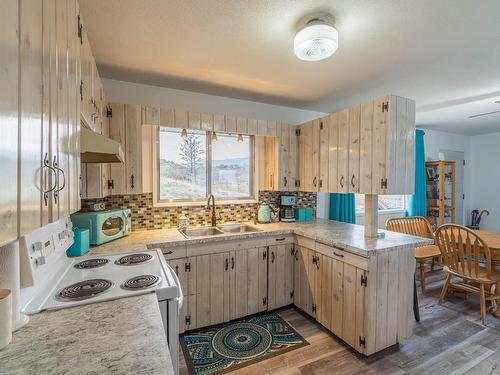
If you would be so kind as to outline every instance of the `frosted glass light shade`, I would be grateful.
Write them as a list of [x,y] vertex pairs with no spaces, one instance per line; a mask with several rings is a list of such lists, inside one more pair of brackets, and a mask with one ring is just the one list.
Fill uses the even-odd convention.
[[325,24],[312,24],[301,29],[296,35],[294,39],[294,51],[296,56],[300,59],[306,61],[318,61],[329,57],[338,49],[338,32],[333,26]]

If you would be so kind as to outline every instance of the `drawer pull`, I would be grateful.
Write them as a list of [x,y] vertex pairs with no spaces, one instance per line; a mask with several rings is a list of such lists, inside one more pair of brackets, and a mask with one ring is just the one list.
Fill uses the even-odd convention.
[[342,254],[340,254],[334,251],[333,254],[338,257],[342,258],[345,256]]
[[283,241],[287,238],[278,238],[276,239],[274,240],[276,241]]
[[173,251],[169,250],[170,251],[167,251],[162,254],[167,255],[173,254]]

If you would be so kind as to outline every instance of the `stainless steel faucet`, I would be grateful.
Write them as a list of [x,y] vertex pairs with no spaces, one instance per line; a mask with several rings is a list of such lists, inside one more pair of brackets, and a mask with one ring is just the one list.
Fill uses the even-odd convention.
[[[207,205],[209,209],[211,205],[211,211],[212,209],[211,216],[211,226],[214,227],[217,225],[216,208],[215,202],[215,198],[213,194],[211,194],[208,196]],[[210,203],[210,201],[212,201],[212,205]]]

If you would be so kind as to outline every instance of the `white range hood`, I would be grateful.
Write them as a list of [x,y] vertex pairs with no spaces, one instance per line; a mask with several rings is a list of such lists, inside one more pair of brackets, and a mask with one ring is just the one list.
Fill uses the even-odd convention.
[[81,163],[118,163],[124,161],[124,155],[120,143],[95,132],[82,126],[81,129],[80,143]]

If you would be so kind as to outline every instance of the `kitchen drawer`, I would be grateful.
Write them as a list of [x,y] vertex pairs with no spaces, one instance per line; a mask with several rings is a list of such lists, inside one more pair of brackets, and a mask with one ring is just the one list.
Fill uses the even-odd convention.
[[295,244],[299,245],[299,246],[307,248],[313,250],[315,250],[316,242],[315,240],[305,237],[297,235],[295,237]]
[[289,244],[294,242],[294,239],[293,234],[287,234],[283,235],[270,237],[267,238],[266,245],[268,246],[284,244]]
[[159,248],[162,252],[166,260],[177,259],[186,257],[186,246],[184,245],[181,245],[177,246],[155,246],[155,248]]
[[187,257],[219,253],[224,252],[241,250],[253,248],[263,247],[267,246],[267,238],[263,237],[263,238],[254,239],[234,240],[207,242],[206,243],[189,245],[187,247]]
[[357,255],[349,252],[343,249],[342,247],[333,245],[327,245],[316,241],[316,250],[317,252],[332,258],[354,266],[364,270],[368,270],[368,258]]

